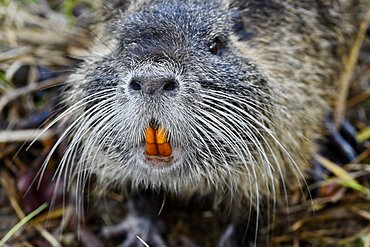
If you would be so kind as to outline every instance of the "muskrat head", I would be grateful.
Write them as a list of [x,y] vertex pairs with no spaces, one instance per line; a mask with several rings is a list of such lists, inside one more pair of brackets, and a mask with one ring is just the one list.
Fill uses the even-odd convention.
[[104,184],[113,182],[158,188],[165,188],[171,191],[179,191],[183,188],[206,191],[216,187],[220,188],[231,187],[239,179],[229,179],[240,175],[247,177],[252,184],[258,171],[265,168],[255,168],[258,159],[268,160],[262,144],[269,103],[268,90],[265,79],[256,67],[238,50],[236,29],[242,24],[234,9],[224,6],[221,2],[197,1],[148,1],[144,4],[134,4],[125,11],[117,11],[113,19],[108,20],[106,32],[110,41],[98,45],[106,47],[104,52],[87,60],[71,79],[70,99],[72,103],[69,111],[75,111],[73,125],[74,135],[65,156],[64,162],[70,162],[79,151],[77,171],[86,173],[95,172],[102,178]]

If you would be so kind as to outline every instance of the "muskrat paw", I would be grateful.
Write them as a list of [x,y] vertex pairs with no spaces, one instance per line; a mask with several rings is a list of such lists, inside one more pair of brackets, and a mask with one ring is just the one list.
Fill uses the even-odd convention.
[[104,227],[101,232],[102,236],[107,239],[122,237],[124,238],[124,241],[118,246],[123,247],[141,247],[145,246],[158,247],[166,247],[167,245],[163,239],[162,235],[163,233],[163,228],[164,228],[160,222],[155,222],[151,219],[140,216],[133,216],[129,215],[125,220],[118,224],[113,226]]
[[255,231],[251,229],[247,228],[243,224],[239,225],[231,222],[225,230],[220,239],[218,245],[218,247],[248,247],[255,246],[257,245],[255,237]]
[[325,127],[328,134],[324,143],[325,147],[320,147],[319,154],[339,164],[344,164],[349,162],[353,160],[360,153],[362,149],[356,139],[357,132],[353,126],[347,120],[343,120],[338,129],[330,116],[325,119]]
[[[336,126],[331,116],[327,116],[325,119],[325,127],[327,134],[324,139],[317,140],[318,147],[317,154],[320,156],[325,158],[338,165],[346,164],[354,160],[365,148],[359,144],[356,139],[357,132],[355,128],[347,120],[343,120],[339,126],[339,127]],[[314,170],[314,174],[313,178],[314,182],[321,182],[325,176],[331,175],[331,173],[322,165],[316,156],[311,162],[313,165]],[[314,189],[312,192],[313,197],[320,196],[328,195],[328,191],[332,190],[325,189],[326,187],[319,189]]]

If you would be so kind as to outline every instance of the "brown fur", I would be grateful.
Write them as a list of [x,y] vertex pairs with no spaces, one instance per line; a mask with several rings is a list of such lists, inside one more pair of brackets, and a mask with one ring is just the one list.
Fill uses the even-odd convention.
[[[323,116],[329,112],[338,89],[337,83],[346,56],[356,34],[361,17],[361,11],[367,1],[352,0],[292,1],[264,1],[223,1],[223,11],[235,8],[240,12],[246,32],[251,32],[251,38],[242,41],[237,33],[231,33],[227,44],[238,57],[249,59],[253,65],[240,66],[240,71],[245,69],[260,76],[259,81],[266,81],[269,95],[268,99],[253,99],[262,107],[266,107],[266,116],[272,123],[267,123],[263,118],[259,119],[271,131],[272,135],[265,134],[258,141],[264,150],[269,161],[268,165],[255,149],[251,151],[254,155],[255,163],[248,166],[236,160],[232,165],[233,171],[214,163],[204,171],[201,163],[195,165],[193,169],[182,178],[175,170],[165,174],[132,168],[127,173],[125,162],[112,161],[111,157],[93,145],[86,145],[90,136],[78,135],[76,142],[90,148],[81,152],[99,153],[92,158],[87,156],[78,166],[79,172],[87,167],[86,163],[93,163],[93,168],[88,167],[88,174],[95,173],[100,176],[102,185],[118,184],[131,187],[148,187],[163,190],[186,197],[195,193],[207,194],[212,193],[220,195],[217,199],[224,199],[226,195],[234,199],[234,204],[245,203],[258,204],[261,199],[266,198],[276,200],[281,183],[288,185],[292,182],[303,179],[302,169],[306,167],[315,147],[314,140],[322,136]],[[105,69],[101,60],[113,51],[123,42],[120,38],[131,34],[121,34],[119,30],[126,24],[122,21],[129,15],[165,1],[142,0],[130,5],[125,1],[118,1],[107,11],[111,15],[103,25],[101,37],[91,49],[93,54],[70,79],[69,102],[75,103],[83,100],[87,95],[86,90],[92,88],[94,80],[87,78],[86,74],[93,73],[100,65]],[[132,132],[141,133],[143,126],[138,123],[135,127],[128,125]],[[78,109],[72,118],[77,119],[85,111]],[[120,69],[122,60],[116,60],[113,68]],[[166,126],[173,134],[179,129]],[[193,59],[195,70],[204,65],[197,65]],[[196,6],[197,1],[187,1]],[[192,85],[193,89],[198,90],[198,85]],[[202,78],[206,78],[210,74],[204,73]],[[212,23],[218,20],[206,20]],[[195,26],[200,23],[188,23]],[[197,70],[197,75],[203,73]],[[163,119],[163,125],[167,124]]]

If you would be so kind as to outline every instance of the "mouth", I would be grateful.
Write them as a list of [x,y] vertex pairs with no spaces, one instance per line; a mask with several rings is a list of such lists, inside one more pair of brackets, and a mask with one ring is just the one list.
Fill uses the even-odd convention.
[[173,153],[172,148],[168,140],[166,130],[163,128],[156,126],[150,125],[145,131],[145,150],[144,154],[146,158],[149,165],[156,167],[163,167],[170,166],[173,160]]

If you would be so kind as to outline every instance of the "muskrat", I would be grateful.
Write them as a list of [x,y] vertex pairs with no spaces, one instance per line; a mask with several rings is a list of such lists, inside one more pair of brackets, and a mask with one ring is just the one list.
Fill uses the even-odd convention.
[[[343,65],[342,61],[348,52],[359,25],[364,1],[359,0],[337,1],[331,0],[303,1],[251,0],[237,1],[215,0],[210,1],[190,0],[141,0],[137,1],[113,1],[106,5],[104,19],[99,27],[99,37],[90,50],[90,54],[70,77],[66,93],[67,111],[61,116],[67,116],[72,122],[58,143],[72,131],[72,137],[60,166],[70,176],[74,176],[80,186],[95,173],[101,187],[118,186],[139,194],[158,193],[175,196],[187,200],[195,195],[214,198],[215,203],[228,204],[239,217],[248,214],[251,207],[259,214],[261,202],[275,203],[290,184],[303,178],[302,169],[306,166],[315,148],[314,141],[323,134],[323,116],[329,111],[339,87],[336,83]],[[223,237],[220,245],[243,245],[242,241],[226,239],[236,237],[229,233]]]

